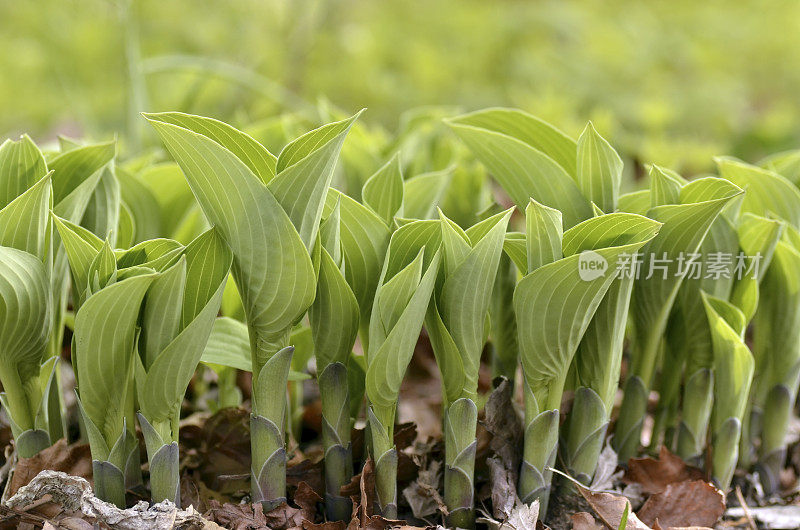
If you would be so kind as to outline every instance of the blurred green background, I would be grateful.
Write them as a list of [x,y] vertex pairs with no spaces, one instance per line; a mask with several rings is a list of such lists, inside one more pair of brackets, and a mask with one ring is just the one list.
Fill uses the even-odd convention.
[[674,0],[659,3],[632,0],[538,1],[432,0],[423,1],[317,0],[135,0],[131,2],[100,0],[0,0],[0,136],[29,132],[41,142],[61,134],[104,138],[119,133],[125,153],[156,142],[137,113],[142,110],[178,110],[209,115],[242,125],[290,112],[312,119],[322,97],[348,113],[367,106],[366,122],[395,132],[404,113],[418,106],[447,105],[454,112],[496,105],[521,107],[576,136],[589,119],[627,158],[661,164],[690,173],[711,169],[713,155],[732,154],[753,162],[768,153],[800,146],[800,3],[795,0],[756,2]]

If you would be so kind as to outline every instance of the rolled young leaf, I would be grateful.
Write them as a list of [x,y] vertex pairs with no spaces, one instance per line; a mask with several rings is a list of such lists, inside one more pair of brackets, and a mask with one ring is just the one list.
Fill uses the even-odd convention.
[[350,400],[348,390],[348,366],[359,325],[359,309],[357,301],[342,272],[343,259],[339,234],[340,209],[338,203],[333,212],[323,224],[320,231],[321,252],[319,276],[315,301],[309,310],[309,318],[317,364],[318,378],[322,408],[322,434],[325,456],[326,512],[330,520],[346,520],[352,512],[350,499],[340,495],[340,488],[349,482],[353,474],[352,450],[350,439],[352,424],[350,414]]
[[[563,250],[564,258],[542,264],[527,274],[517,285],[514,298],[515,311],[518,317],[518,339],[525,383],[525,437],[518,489],[521,499],[527,504],[538,498],[542,510],[546,510],[550,490],[551,474],[550,468],[554,462],[558,437],[558,411],[567,374],[578,345],[598,306],[615,279],[615,268],[619,257],[636,251],[655,236],[660,225],[652,220],[631,214],[609,214],[587,220],[565,232],[556,253],[552,252],[555,246],[529,245],[531,249],[547,250],[532,255],[558,256]],[[548,215],[547,208],[532,201],[527,213],[530,235],[554,243],[560,230],[557,216]]]
[[310,253],[314,244],[336,161],[344,139],[357,116],[323,126],[302,136],[284,148],[277,160],[262,146],[244,133],[212,119],[175,113],[145,115],[181,168],[204,214],[217,228],[233,252],[233,275],[245,309],[250,335],[253,370],[253,413],[251,420],[253,464],[252,471],[252,500],[262,502],[267,511],[285,501],[285,464],[284,429],[286,410],[285,391],[292,351],[287,345],[291,328],[303,315],[315,298],[316,276]]
[[739,439],[754,370],[754,362],[752,354],[744,342],[745,316],[738,308],[729,303],[702,293],[702,297],[708,316],[712,336],[714,356],[714,401],[711,418],[712,475],[721,489],[727,490],[736,467],[738,456]]
[[370,342],[367,357],[366,392],[370,405],[368,412],[373,454],[376,464],[377,510],[387,518],[395,518],[397,514],[397,455],[393,440],[394,421],[400,385],[415,348],[438,273],[441,258],[436,237],[430,247],[421,249],[414,255],[414,249],[418,249],[420,238],[436,232],[440,223],[433,221],[415,221],[400,228],[392,237],[375,296],[370,323]]

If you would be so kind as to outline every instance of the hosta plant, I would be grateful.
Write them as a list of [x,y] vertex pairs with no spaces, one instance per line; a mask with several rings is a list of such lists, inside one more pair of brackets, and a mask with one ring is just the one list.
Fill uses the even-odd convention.
[[180,407],[187,387],[201,358],[218,311],[232,259],[228,246],[212,228],[197,238],[184,249],[175,263],[162,270],[161,275],[151,284],[145,297],[138,350],[139,354],[135,361],[134,368],[139,408],[139,420],[145,439],[150,467],[150,483],[152,500],[156,502],[168,499],[180,506],[179,491],[178,431]]
[[357,300],[346,280],[342,269],[346,266],[343,259],[340,236],[340,205],[338,204],[322,225],[320,235],[321,248],[316,298],[309,311],[322,407],[322,433],[325,455],[326,511],[331,520],[344,520],[351,514],[351,502],[339,494],[340,488],[348,483],[353,473],[353,465],[350,432],[352,427],[348,381],[348,366],[359,325],[359,309]]
[[[52,253],[50,245],[51,226],[48,213],[52,198],[51,174],[47,174],[42,155],[30,139],[24,136],[19,142],[6,141],[0,148],[0,182],[7,193],[0,214],[0,328],[0,378],[4,391],[0,396],[3,407],[7,412],[18,453],[23,457],[31,457],[63,436],[59,392],[56,380],[57,358],[48,358],[47,351],[52,325],[52,299],[49,294]],[[18,161],[17,165],[6,163],[14,157]]]
[[474,526],[474,487],[473,482],[478,408],[476,404],[480,358],[486,337],[485,323],[511,210],[494,215],[464,231],[442,213],[439,224],[443,263],[442,279],[438,282],[430,303],[425,322],[442,377],[444,400],[444,428],[446,461],[444,481],[446,502],[450,516],[449,521],[451,525],[464,528]]
[[713,343],[714,401],[711,417],[711,474],[722,489],[728,490],[738,460],[740,436],[754,369],[754,362],[752,354],[744,341],[746,317],[737,307],[723,300],[702,293],[702,300],[706,309]]
[[342,143],[356,117],[329,124],[308,133],[287,145],[277,158],[247,134],[214,119],[177,113],[161,113],[146,116],[183,172],[204,214],[217,228],[233,252],[233,276],[242,299],[250,335],[253,370],[253,395],[251,423],[252,458],[251,483],[253,501],[264,503],[265,510],[273,508],[286,500],[285,483],[286,452],[285,448],[286,388],[292,353],[288,343],[291,329],[314,301],[317,276],[312,259],[325,200]]
[[542,512],[546,512],[551,486],[551,468],[554,464],[559,436],[559,410],[570,366],[578,346],[596,311],[616,277],[615,269],[619,258],[637,251],[655,236],[661,225],[657,222],[635,214],[615,213],[594,217],[563,232],[561,213],[531,200],[526,212],[525,252],[517,254],[518,267],[527,272],[515,288],[514,304],[518,322],[518,339],[524,379],[525,408],[523,459],[518,486],[520,498],[526,503],[539,499]]
[[439,223],[434,221],[413,221],[399,228],[392,236],[381,273],[372,308],[369,333],[369,349],[367,353],[366,390],[368,402],[369,425],[376,476],[377,510],[387,518],[397,518],[397,453],[393,439],[394,424],[400,386],[416,344],[439,270],[441,255],[436,241],[420,249],[420,242],[429,241],[431,232],[440,230]]
[[[674,180],[658,176],[654,181],[660,184],[650,189],[650,206],[647,216],[664,224],[658,234],[642,251],[641,262],[644,266],[634,284],[631,305],[634,332],[631,371],[624,386],[625,392],[620,418],[617,423],[614,444],[621,462],[625,462],[637,452],[640,441],[642,424],[645,415],[648,396],[658,364],[659,355],[670,313],[686,274],[686,269],[681,269],[687,257],[697,254],[712,224],[722,210],[733,198],[742,193],[741,189],[726,180],[712,177],[698,179],[684,185]],[[704,398],[710,394],[710,381],[706,380],[702,388],[690,393],[686,398],[697,400],[691,410],[701,407],[710,411]],[[653,168],[651,175],[660,173],[659,168]]]

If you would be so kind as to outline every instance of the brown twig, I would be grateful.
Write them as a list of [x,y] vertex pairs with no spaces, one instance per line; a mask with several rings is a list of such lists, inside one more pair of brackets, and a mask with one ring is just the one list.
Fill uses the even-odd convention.
[[746,503],[740,488],[737,484],[735,489],[735,493],[738,501],[743,509],[744,515],[748,522],[748,525],[751,530],[757,530],[757,527]]

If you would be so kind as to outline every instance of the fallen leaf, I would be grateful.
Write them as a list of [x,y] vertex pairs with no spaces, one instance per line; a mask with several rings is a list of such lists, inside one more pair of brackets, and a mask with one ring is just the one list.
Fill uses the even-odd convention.
[[697,526],[685,527],[666,527],[668,528],[661,527],[657,520],[652,530],[713,530],[712,528],[706,527]]
[[725,497],[722,492],[709,483],[702,480],[689,480],[681,482],[669,484],[663,492],[652,495],[638,512],[639,519],[652,526],[658,520],[660,527],[684,527],[699,526],[712,527],[725,512]]
[[[365,463],[361,473],[354,478],[349,485],[343,486],[340,490],[340,494],[345,495],[350,495],[353,505],[353,510],[350,523],[348,525],[348,530],[355,530],[363,527],[366,525],[373,513],[375,490],[374,463],[370,457]],[[358,488],[353,495],[353,488],[356,477],[358,478]]]
[[92,463],[90,450],[88,444],[77,444],[68,445],[63,437],[52,446],[41,451],[31,458],[20,458],[17,463],[11,479],[8,494],[10,496],[17,492],[19,488],[26,485],[43,470],[61,471],[70,475],[82,477],[91,482],[92,478]]
[[627,471],[623,477],[623,481],[628,484],[639,483],[642,487],[642,491],[649,494],[660,493],[670,484],[690,480],[704,479],[704,473],[700,470],[687,464],[678,456],[669,451],[666,447],[662,446],[657,460],[650,457],[638,458],[633,458],[629,460]]
[[304,530],[345,530],[346,526],[344,522],[340,521],[330,521],[322,523],[311,523],[308,521],[303,521],[302,528]]
[[599,456],[597,466],[590,488],[595,491],[600,490],[610,490],[614,489],[615,483],[624,473],[623,471],[617,471],[618,467],[618,455],[611,446],[609,438],[605,443],[604,447]]
[[309,484],[305,482],[300,482],[293,498],[294,503],[299,507],[305,520],[313,522],[316,518],[317,510],[317,504],[323,502],[323,498],[311,488]]
[[227,528],[235,530],[251,530],[269,528],[273,530],[286,530],[302,526],[304,518],[300,509],[293,508],[284,503],[269,512],[264,513],[261,503],[249,504],[235,504],[229,503],[221,504],[214,500],[210,501],[211,509],[203,516]]
[[651,530],[651,528],[639,519],[633,511],[629,500],[621,495],[604,492],[593,492],[575,480],[562,473],[561,474],[572,481],[579,492],[586,500],[604,524],[611,528],[615,529],[619,527],[624,513],[628,512],[626,530]]
[[493,436],[490,445],[491,450],[501,458],[505,466],[509,469],[516,469],[519,465],[521,459],[522,435],[522,422],[513,401],[513,386],[506,378],[499,378],[495,381],[496,387],[490,395],[485,406],[485,415],[482,425]]
[[572,530],[606,530],[605,526],[597,522],[593,516],[586,512],[579,512],[571,516]]
[[539,503],[537,499],[529,505],[521,504],[513,509],[506,523],[501,528],[509,528],[516,530],[536,530],[539,512]]
[[406,376],[401,384],[398,411],[398,417],[400,421],[412,421],[416,424],[419,435],[425,438],[429,437],[442,438],[442,424],[440,415],[442,408],[441,378],[439,370],[427,333],[423,330],[416,344],[414,353],[407,369]]
[[417,437],[417,425],[411,421],[407,423],[400,424],[395,427],[393,439],[397,450],[400,451],[412,446]]
[[428,468],[420,471],[417,479],[402,491],[404,497],[408,503],[415,518],[421,519],[434,514],[440,509],[442,513],[447,514],[447,509],[441,496],[438,491],[441,480],[441,463],[438,461],[432,461]]
[[304,483],[312,489],[318,496],[323,497],[325,493],[324,472],[324,462],[321,460],[314,462],[306,459],[296,463],[288,463],[286,472],[287,478],[287,487],[290,495],[294,494],[295,488],[299,488],[300,484]]
[[490,478],[491,490],[492,510],[494,518],[504,520],[509,517],[514,507],[520,503],[516,490],[517,474],[513,470],[506,467],[499,458],[493,457],[488,460],[490,468]]
[[264,528],[267,524],[267,519],[264,513],[261,504],[241,504],[237,505],[229,503],[222,504],[212,500],[210,503],[210,508],[203,516],[227,528],[238,530],[246,530]]
[[190,424],[180,430],[180,443],[182,454],[182,467],[198,471],[198,476],[211,490],[224,494],[232,494],[242,491],[249,491],[249,478],[251,463],[250,449],[249,414],[246,410],[239,408],[226,408],[220,410],[207,419],[202,425]]

